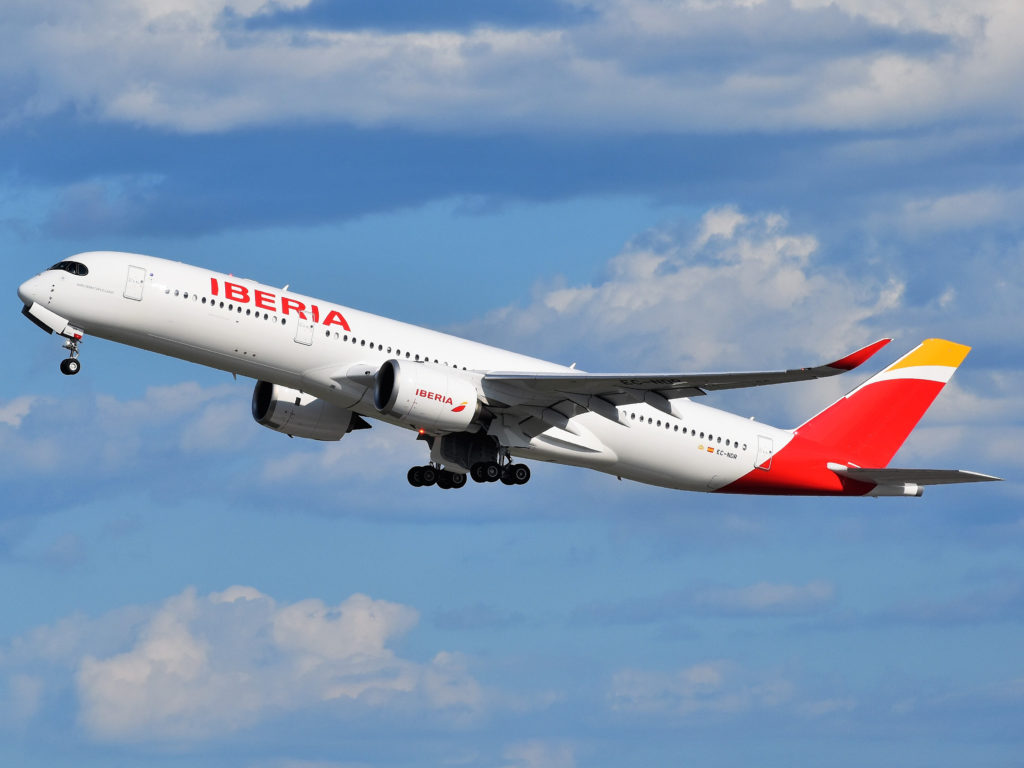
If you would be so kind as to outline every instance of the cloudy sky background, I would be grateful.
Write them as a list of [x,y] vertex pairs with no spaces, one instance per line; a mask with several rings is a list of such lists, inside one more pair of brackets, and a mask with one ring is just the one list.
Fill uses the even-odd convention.
[[[458,0],[441,4],[407,1],[8,0],[0,11],[0,249],[8,274],[7,358],[0,399],[0,763],[27,766],[185,765],[266,768],[450,765],[526,768],[637,765],[1017,765],[1024,746],[1024,566],[1023,486],[1024,174],[1024,6],[1013,0]],[[815,364],[886,335],[897,340],[866,367],[875,370],[930,335],[971,344],[975,350],[896,460],[901,465],[969,468],[1007,477],[1000,485],[930,489],[922,499],[792,500],[708,497],[653,489],[567,468],[536,466],[528,487],[470,486],[458,493],[409,488],[405,468],[425,460],[421,444],[385,425],[329,445],[291,441],[251,422],[251,382],[93,339],[83,344],[83,374],[59,376],[60,347],[17,314],[16,284],[57,260],[91,248],[134,250],[208,266],[592,370],[698,370]],[[863,379],[853,374],[824,382],[715,396],[714,404],[790,427]]]

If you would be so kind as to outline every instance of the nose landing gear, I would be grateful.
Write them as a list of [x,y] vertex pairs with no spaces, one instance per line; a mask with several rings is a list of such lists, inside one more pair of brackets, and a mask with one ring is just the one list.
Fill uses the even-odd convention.
[[75,375],[81,370],[81,364],[78,359],[80,339],[76,338],[67,338],[62,346],[69,351],[69,357],[61,361],[60,366],[60,371],[65,375]]

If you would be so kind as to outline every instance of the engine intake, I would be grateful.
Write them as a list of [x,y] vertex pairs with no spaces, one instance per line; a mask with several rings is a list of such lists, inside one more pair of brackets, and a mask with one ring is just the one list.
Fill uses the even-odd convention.
[[359,416],[347,409],[300,391],[263,381],[258,381],[253,392],[252,403],[252,414],[257,423],[279,432],[292,436],[327,441],[339,440],[349,431],[369,426]]
[[376,375],[374,390],[374,405],[382,414],[391,416],[433,434],[441,434],[465,431],[478,415],[480,405],[475,383],[451,370],[422,363],[411,364],[392,359],[384,362]]

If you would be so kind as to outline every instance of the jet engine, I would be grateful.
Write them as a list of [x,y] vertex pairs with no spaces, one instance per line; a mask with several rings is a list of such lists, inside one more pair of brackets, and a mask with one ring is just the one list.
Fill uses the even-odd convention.
[[264,381],[258,381],[253,392],[252,403],[252,414],[257,423],[290,436],[328,441],[339,440],[350,431],[370,427],[365,421],[352,411],[308,394]]
[[477,389],[472,381],[450,369],[427,364],[402,362],[394,359],[384,362],[376,375],[374,389],[374,405],[382,414],[394,417],[432,434],[441,434],[465,431],[478,415],[479,405]]

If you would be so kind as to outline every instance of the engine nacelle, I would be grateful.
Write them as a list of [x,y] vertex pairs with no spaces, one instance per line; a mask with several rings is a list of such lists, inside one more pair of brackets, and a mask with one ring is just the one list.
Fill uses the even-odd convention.
[[477,388],[470,379],[454,370],[421,363],[405,363],[392,359],[382,365],[375,377],[374,406],[383,414],[394,417],[432,434],[441,434],[465,431],[478,415],[479,403]]
[[254,390],[252,400],[252,414],[257,423],[279,432],[292,436],[327,441],[339,440],[347,433],[361,424],[366,425],[352,411],[299,391],[264,381],[258,381]]

